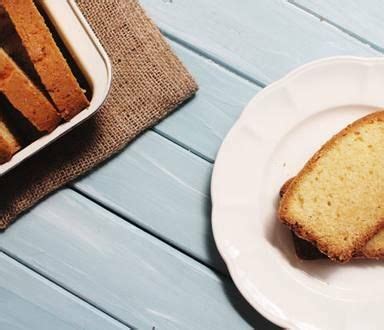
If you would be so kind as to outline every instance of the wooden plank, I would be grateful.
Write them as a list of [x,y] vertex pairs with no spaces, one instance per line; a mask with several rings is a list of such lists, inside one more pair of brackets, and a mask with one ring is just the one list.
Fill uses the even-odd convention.
[[87,329],[91,330],[124,329],[129,329],[92,307],[33,272],[0,252],[0,329],[5,330],[17,329],[40,330],[47,329],[64,330]]
[[170,42],[172,47],[176,53],[183,61],[198,82],[200,89],[197,96],[172,115],[156,126],[155,130],[168,137],[198,154],[211,161],[215,159],[218,149],[227,133],[245,106],[252,97],[261,88],[233,74],[212,62],[189,50],[171,41]]
[[118,319],[140,329],[233,329],[272,328],[271,324],[266,321],[247,305],[229,280],[217,276],[214,272],[155,238],[98,206],[71,190],[64,190],[52,196],[24,216],[1,236],[0,246],[8,254],[16,257],[27,265],[50,279],[54,279],[69,291],[83,298]]
[[109,161],[107,165],[98,169],[75,184],[76,189],[89,196],[126,218],[206,263],[224,271],[225,267],[216,249],[211,230],[210,178],[212,169],[212,165],[153,132],[148,132],[132,144],[121,154]]
[[148,0],[141,0],[142,4],[162,30],[171,36],[196,49],[235,71],[249,78],[266,84],[278,78],[299,65],[318,58],[334,55],[349,55],[370,56],[379,54],[375,50],[342,32],[325,22],[311,16],[287,2],[280,0],[237,1],[229,0],[198,0],[192,1],[184,0],[170,1]]
[[314,13],[318,16],[329,21],[349,33],[363,40],[363,42],[368,42],[378,49],[384,52],[384,40],[383,36],[384,24],[384,2],[380,0],[371,0],[367,1],[359,0],[340,0],[336,1],[328,0],[292,0],[291,3],[298,5],[306,10]]

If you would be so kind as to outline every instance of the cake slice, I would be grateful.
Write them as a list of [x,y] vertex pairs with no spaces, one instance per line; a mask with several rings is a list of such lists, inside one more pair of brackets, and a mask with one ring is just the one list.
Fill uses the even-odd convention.
[[[300,259],[305,260],[313,260],[326,258],[326,256],[322,253],[311,243],[299,237],[292,231],[291,232],[294,246],[296,254]],[[280,189],[279,194],[280,198],[282,198],[285,194],[288,189],[294,178],[294,177],[287,180]]]
[[279,210],[279,217],[286,224],[300,237],[311,242],[322,252],[332,259],[344,262],[349,260],[357,251],[362,250],[364,246],[384,225],[384,112],[377,112],[358,120],[337,134],[320,149],[309,161],[294,179],[281,200]]
[[0,164],[3,164],[9,161],[16,152],[20,150],[20,145],[16,138],[11,131],[8,126],[8,124],[3,115],[1,111],[0,112]]
[[53,37],[42,16],[32,0],[0,0],[0,4],[4,7],[21,39],[22,43],[28,54],[42,82],[49,94],[53,102],[64,119],[68,120],[87,107],[89,103],[85,95],[60,50],[56,44]]
[[25,49],[22,44],[21,40],[14,27],[9,17],[4,8],[0,6],[0,47],[4,49],[4,50],[27,75],[40,90],[47,95],[48,95],[44,87],[41,82],[39,77],[33,66]]
[[[356,252],[355,257],[361,258],[376,259],[384,259],[384,229],[382,229],[374,236],[367,243],[361,250]],[[314,245],[309,242],[298,237],[293,233],[292,234],[296,253],[299,258],[306,260],[311,260],[315,259],[324,258],[324,254],[321,253]],[[281,188],[279,193],[280,197],[283,197],[294,178],[291,178],[285,182]]]
[[42,93],[30,80],[25,74],[7,54],[4,50],[0,48],[0,92],[4,94],[13,107],[19,111],[39,132],[50,132],[57,127],[61,120],[61,119],[53,106]]

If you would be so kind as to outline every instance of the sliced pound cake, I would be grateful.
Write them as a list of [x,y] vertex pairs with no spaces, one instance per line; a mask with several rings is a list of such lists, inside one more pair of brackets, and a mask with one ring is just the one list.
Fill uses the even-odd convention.
[[32,0],[0,0],[0,5],[2,5],[8,14],[40,78],[55,105],[64,119],[68,120],[87,107],[89,103],[85,95],[55,41],[42,16]]
[[50,132],[57,127],[61,120],[61,119],[53,106],[36,86],[31,81],[12,59],[8,56],[4,50],[0,48],[0,92],[4,94],[13,107],[19,111],[39,132]]
[[[378,259],[384,259],[384,228],[371,238],[361,250],[356,252],[355,256],[359,258]],[[293,239],[297,255],[302,259],[306,260],[323,258],[325,256],[310,243],[298,237],[293,233]],[[280,197],[283,197],[294,178],[291,178],[285,182],[281,188],[279,193]]]
[[22,44],[21,40],[14,27],[8,15],[0,5],[0,47],[4,49],[5,51],[17,64],[28,76],[39,89],[46,95],[48,95],[44,88],[38,75],[33,66],[25,49]]
[[294,179],[287,189],[280,203],[279,212],[280,219],[286,224],[299,236],[311,242],[322,252],[332,259],[344,262],[349,260],[358,251],[362,249],[365,245],[384,225],[384,112],[378,112],[367,116],[355,122],[337,134],[320,149],[309,161]]
[[12,133],[8,126],[8,124],[5,119],[1,111],[0,112],[0,164],[2,164],[10,160],[15,153],[20,150],[20,144]]

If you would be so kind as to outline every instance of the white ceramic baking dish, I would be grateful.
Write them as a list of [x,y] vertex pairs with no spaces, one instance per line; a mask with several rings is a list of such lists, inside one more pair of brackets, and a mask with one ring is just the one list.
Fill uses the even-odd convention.
[[26,147],[19,152],[8,162],[0,166],[0,177],[25,160],[87,119],[95,113],[100,107],[106,98],[111,85],[112,71],[110,60],[82,14],[74,0],[39,0],[39,2],[44,9],[73,58],[87,80],[92,91],[92,96],[89,107],[81,112],[70,121],[62,124],[51,133],[42,137]]

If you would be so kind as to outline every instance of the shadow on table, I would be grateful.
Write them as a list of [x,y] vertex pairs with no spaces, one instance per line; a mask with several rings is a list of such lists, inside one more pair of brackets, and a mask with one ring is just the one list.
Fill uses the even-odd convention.
[[206,240],[206,249],[209,261],[211,266],[220,272],[226,274],[228,273],[228,271],[225,263],[221,257],[214,240],[213,232],[211,222],[211,209],[212,211],[211,203],[207,203],[205,206],[205,219],[207,219],[206,228],[205,232],[207,233]]
[[206,225],[207,227],[207,234],[206,247],[211,266],[221,273],[218,275],[222,278],[223,282],[222,281],[223,290],[229,302],[240,316],[248,323],[251,328],[258,329],[281,329],[266,319],[253,308],[245,299],[237,289],[229,275],[227,268],[217,249],[216,245],[214,241],[212,228],[210,218],[211,220],[211,204],[207,203],[205,210],[206,214],[205,218],[209,220]]
[[231,279],[224,279],[223,283],[223,289],[229,301],[233,307],[238,313],[249,325],[251,327],[255,329],[281,329],[266,319],[253,308],[243,297],[234,285]]

